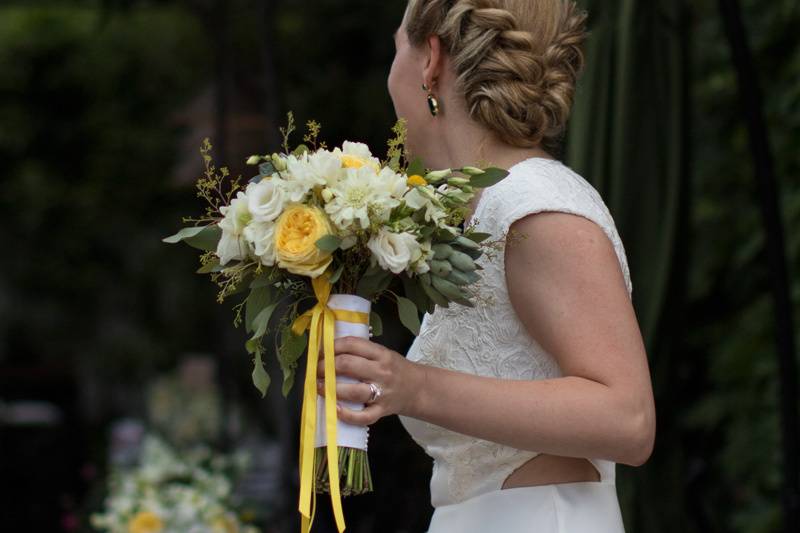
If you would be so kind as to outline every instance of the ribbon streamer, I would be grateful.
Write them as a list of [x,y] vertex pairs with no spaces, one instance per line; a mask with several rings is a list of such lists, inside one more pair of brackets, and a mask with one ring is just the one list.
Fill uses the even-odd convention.
[[341,502],[337,438],[336,389],[334,357],[335,319],[366,324],[370,317],[365,313],[331,308],[327,306],[331,290],[330,275],[327,271],[311,280],[317,303],[310,309],[296,318],[291,327],[294,335],[300,335],[310,327],[308,347],[308,353],[301,419],[300,449],[299,454],[300,483],[299,510],[301,514],[301,533],[309,533],[313,521],[316,503],[316,495],[314,484],[314,440],[316,432],[316,373],[319,351],[319,335],[322,334],[325,375],[324,379],[326,443],[328,475],[331,501],[338,532],[344,531],[345,526]]

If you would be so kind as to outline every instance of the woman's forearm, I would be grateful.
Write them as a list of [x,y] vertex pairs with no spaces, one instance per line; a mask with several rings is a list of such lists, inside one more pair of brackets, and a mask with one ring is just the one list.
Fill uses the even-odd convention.
[[638,466],[649,456],[652,444],[648,438],[646,412],[607,385],[576,376],[531,380],[510,380],[480,376],[418,363],[421,385],[415,398],[404,414],[460,433],[522,449],[564,456],[598,458]]

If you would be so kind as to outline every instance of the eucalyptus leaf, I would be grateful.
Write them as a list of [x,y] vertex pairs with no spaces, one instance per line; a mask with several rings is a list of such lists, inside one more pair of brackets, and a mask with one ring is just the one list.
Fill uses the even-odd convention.
[[484,169],[484,173],[471,177],[469,183],[470,186],[483,188],[488,187],[497,183],[503,179],[509,174],[508,171],[500,168],[492,167]]
[[381,336],[383,331],[382,326],[382,321],[379,315],[373,310],[371,310],[369,319],[370,325],[372,328],[372,334],[376,337]]
[[341,238],[331,234],[329,234],[322,237],[315,242],[317,248],[323,251],[330,252],[334,252],[340,246],[341,242]]
[[254,322],[259,313],[268,305],[271,298],[271,291],[269,287],[257,287],[259,288],[252,289],[246,301],[245,312],[245,330],[249,333],[255,330]]
[[200,232],[193,236],[189,237],[183,239],[186,243],[194,248],[204,251],[215,251],[222,234],[221,228],[218,225],[214,224],[213,225],[207,226]]
[[255,338],[260,338],[265,334],[272,314],[278,303],[279,302],[273,302],[260,311],[253,321],[252,326],[254,331],[253,336]]
[[365,298],[370,299],[377,293],[388,285],[391,280],[392,272],[380,270],[380,273],[372,275],[365,275],[359,281],[356,290],[356,294]]
[[172,244],[177,243],[187,238],[195,236],[202,231],[205,227],[199,226],[197,227],[192,227],[184,228],[179,231],[175,234],[168,237],[162,239],[162,243],[163,242]]
[[339,265],[339,266],[334,272],[331,277],[329,281],[329,283],[333,284],[337,282],[341,276],[342,273],[344,269],[344,265],[343,263]]
[[468,238],[473,241],[477,243],[482,242],[492,236],[490,233],[472,231],[474,232],[464,234],[464,237]]
[[397,300],[398,312],[401,323],[415,335],[419,335],[420,326],[420,322],[417,307],[410,299],[401,296],[397,296]]
[[270,383],[270,378],[263,365],[261,358],[261,351],[256,349],[254,360],[254,369],[252,375],[253,382],[255,386],[261,393],[262,399],[265,395]]
[[270,176],[274,173],[276,169],[271,161],[261,163],[258,167],[259,171],[261,177]]
[[405,295],[415,304],[419,312],[423,312],[427,310],[429,306],[429,298],[422,288],[419,277],[411,278],[407,275],[401,275],[401,279]]

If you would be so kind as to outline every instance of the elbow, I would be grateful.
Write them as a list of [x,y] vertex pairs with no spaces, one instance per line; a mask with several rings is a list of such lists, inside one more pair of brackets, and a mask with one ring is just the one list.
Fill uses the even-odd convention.
[[654,449],[656,428],[655,413],[651,403],[650,408],[645,409],[641,409],[629,419],[631,422],[627,442],[626,451],[623,463],[636,467],[644,465],[649,459]]

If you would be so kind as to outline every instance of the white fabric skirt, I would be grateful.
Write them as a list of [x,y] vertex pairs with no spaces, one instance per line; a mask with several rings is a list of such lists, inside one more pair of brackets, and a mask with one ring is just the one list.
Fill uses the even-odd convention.
[[592,481],[585,481],[510,488],[487,492],[461,502],[435,508],[427,533],[484,533],[488,532],[517,533],[625,533],[615,483]]

